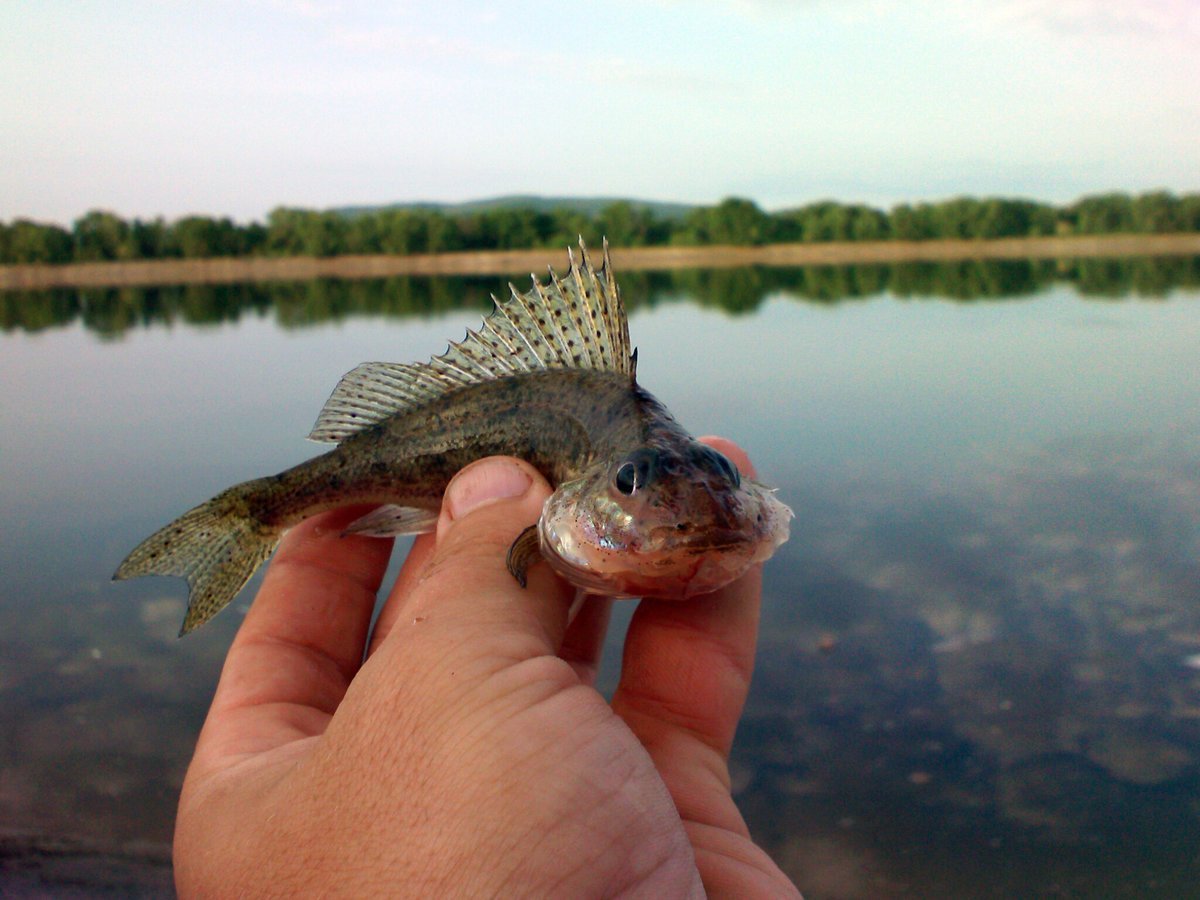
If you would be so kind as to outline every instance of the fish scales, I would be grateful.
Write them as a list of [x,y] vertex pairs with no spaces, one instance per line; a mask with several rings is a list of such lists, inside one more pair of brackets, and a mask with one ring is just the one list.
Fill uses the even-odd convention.
[[189,603],[181,634],[201,625],[227,605],[271,552],[286,529],[318,512],[350,504],[379,504],[379,508],[351,525],[347,532],[386,536],[431,530],[448,481],[466,464],[489,455],[512,455],[530,461],[555,488],[537,523],[530,524],[509,555],[510,570],[524,584],[524,568],[540,557],[580,589],[598,594],[682,599],[717,588],[768,556],[786,539],[791,512],[764,485],[742,477],[726,458],[694,440],[636,380],[636,353],[630,350],[628,326],[606,247],[602,269],[595,271],[582,244],[580,261],[571,256],[569,274],[511,295],[474,331],[426,364],[366,363],[342,377],[309,437],[338,444],[334,449],[282,472],[235,485],[151,535],[129,554],[114,576],[119,579],[150,574],[179,575],[189,581]]
[[586,370],[522,374],[466,387],[438,399],[422,412],[386,420],[351,437],[335,449],[272,477],[274,481],[255,496],[253,515],[270,525],[290,525],[309,516],[317,505],[335,506],[371,502],[437,509],[450,478],[467,463],[487,455],[517,455],[533,464],[555,486],[582,470],[597,453],[605,453],[628,432],[648,435],[660,410],[629,391],[625,377]]

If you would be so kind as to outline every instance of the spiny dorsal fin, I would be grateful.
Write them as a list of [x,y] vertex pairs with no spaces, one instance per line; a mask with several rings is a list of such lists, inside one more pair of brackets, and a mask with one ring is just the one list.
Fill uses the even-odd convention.
[[635,357],[630,352],[627,320],[613,274],[606,240],[600,271],[594,270],[581,237],[579,261],[568,248],[570,268],[566,278],[559,278],[551,267],[549,281],[543,286],[534,275],[532,290],[522,294],[510,284],[511,296],[502,301],[494,297],[495,308],[478,331],[468,330],[464,340],[449,345],[447,351],[424,364],[364,363],[343,376],[319,416],[308,439],[336,443],[395,414],[416,407],[466,385],[542,369],[569,368],[604,370],[635,376]]

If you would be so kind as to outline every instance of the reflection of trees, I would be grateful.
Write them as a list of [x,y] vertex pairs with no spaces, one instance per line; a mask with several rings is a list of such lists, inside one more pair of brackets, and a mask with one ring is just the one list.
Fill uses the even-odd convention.
[[896,273],[889,285],[891,292],[903,297],[924,296],[938,296],[958,300],[996,299],[1030,295],[1046,288],[1056,279],[1053,262],[1041,260],[959,260],[945,263],[918,262],[896,267]]
[[262,314],[272,306],[272,299],[259,284],[208,285],[192,284],[151,288],[111,287],[91,288],[62,292],[73,296],[78,316],[89,329],[107,337],[116,337],[133,327],[181,323],[199,325],[235,321],[245,314],[253,313]]
[[[946,298],[964,302],[1030,296],[1060,282],[1073,285],[1082,296],[1104,298],[1161,297],[1178,288],[1200,286],[1200,257],[1140,258],[1058,260],[968,260],[785,268],[751,267],[625,273],[620,276],[623,295],[630,308],[676,302],[689,302],[734,313],[753,311],[769,297],[780,296],[804,302],[831,304],[888,293],[905,298]],[[0,328],[30,332],[79,320],[100,335],[116,336],[133,327],[178,323],[199,324],[234,321],[244,314],[273,315],[283,327],[297,327],[365,315],[394,317],[421,316],[461,309],[487,309],[490,294],[505,296],[509,288],[502,277],[401,277],[355,280],[317,279],[312,281],[216,285],[198,284],[144,288],[93,288],[0,292]]]
[[38,290],[32,291],[0,292],[0,321],[5,331],[17,330],[34,332],[73,321],[79,316],[78,292],[59,290]]
[[1082,294],[1093,296],[1119,298],[1133,294],[1145,297],[1161,297],[1174,288],[1185,286],[1193,287],[1200,284],[1200,257],[1134,258],[1112,259],[1078,259],[1064,264],[1063,274],[1075,283]]
[[485,279],[401,277],[360,281],[345,281],[326,279],[289,283],[276,287],[272,299],[277,321],[285,327],[299,327],[363,315],[379,315],[395,318],[427,315],[461,309],[487,309],[490,293],[503,291],[499,280]]
[[769,282],[774,280],[769,271],[758,267],[738,267],[722,269],[690,269],[672,273],[672,280],[675,293],[703,307],[717,307],[733,313],[750,311],[758,307],[770,291]]

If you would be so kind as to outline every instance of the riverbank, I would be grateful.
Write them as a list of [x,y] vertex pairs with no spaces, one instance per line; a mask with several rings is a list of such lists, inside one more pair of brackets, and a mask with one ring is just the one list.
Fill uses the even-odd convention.
[[[309,280],[316,278],[358,279],[407,275],[516,275],[544,270],[547,265],[563,268],[564,258],[562,248],[529,250],[460,252],[432,254],[314,257],[257,257],[126,261],[46,265],[0,265],[0,290],[23,290],[68,287],[121,286]],[[777,267],[981,259],[1062,258],[1200,255],[1200,234],[1118,235],[967,240],[895,241],[785,244],[754,246],[686,246],[613,248],[612,254],[620,271],[734,267],[753,265]]]

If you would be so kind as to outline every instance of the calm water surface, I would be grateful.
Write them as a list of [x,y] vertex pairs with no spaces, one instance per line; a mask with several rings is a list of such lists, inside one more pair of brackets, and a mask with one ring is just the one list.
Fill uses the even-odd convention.
[[[768,567],[759,666],[732,762],[735,789],[754,833],[811,898],[1072,896],[1195,897],[1200,873],[1200,265],[1194,261],[891,269],[697,272],[623,279],[642,380],[692,431],[735,437],[797,513],[792,539]],[[154,528],[232,483],[289,466],[318,451],[302,439],[339,375],[363,360],[422,361],[476,322],[498,280],[406,281],[0,295],[0,894],[48,878],[100,881],[116,891],[165,889],[174,800],[224,654],[252,593],[195,635],[175,640],[186,596],[182,582],[152,578],[113,586],[108,577],[127,551]],[[64,845],[76,855],[64,870],[32,859]],[[610,645],[603,682],[612,686],[625,607]]]

